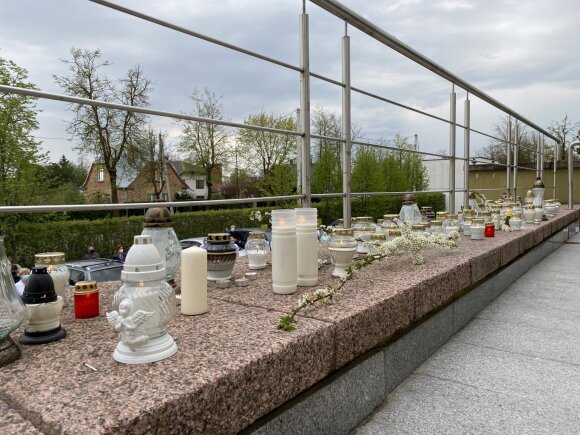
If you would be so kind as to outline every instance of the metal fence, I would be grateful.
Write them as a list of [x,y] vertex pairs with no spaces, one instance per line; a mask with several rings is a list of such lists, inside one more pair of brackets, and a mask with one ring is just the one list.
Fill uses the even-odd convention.
[[[353,145],[374,147],[389,150],[398,149],[390,146],[355,140],[351,136],[351,95],[359,94],[381,103],[415,113],[449,126],[449,152],[444,154],[425,152],[411,149],[404,152],[447,160],[449,165],[449,180],[447,189],[435,190],[449,194],[449,211],[454,212],[456,207],[455,192],[463,192],[463,204],[468,205],[469,177],[469,162],[478,159],[470,154],[471,134],[479,135],[505,144],[507,157],[506,169],[506,187],[497,190],[505,190],[515,197],[517,190],[517,170],[535,170],[538,176],[543,176],[544,160],[547,153],[545,139],[553,141],[552,145],[557,144],[558,139],[544,129],[408,46],[361,16],[334,0],[309,0],[343,22],[345,30],[340,42],[342,46],[342,80],[338,81],[310,70],[309,18],[304,0],[300,17],[300,65],[294,65],[231,44],[108,1],[100,0],[89,0],[95,3],[133,17],[222,47],[298,73],[300,82],[300,114],[299,131],[282,130],[146,108],[130,106],[8,86],[0,85],[0,92],[11,93],[75,104],[97,106],[125,111],[131,111],[153,116],[215,124],[242,129],[249,129],[299,137],[299,158],[297,163],[300,176],[298,195],[223,200],[109,204],[30,206],[0,207],[0,213],[11,213],[59,211],[140,209],[158,206],[181,207],[268,202],[282,200],[301,200],[303,206],[309,207],[313,198],[341,197],[343,202],[343,217],[345,225],[349,225],[351,220],[351,199],[356,196],[399,195],[407,192],[351,192],[351,166]],[[349,27],[356,28],[380,43],[388,50],[393,50],[450,83],[449,118],[444,118],[360,88],[351,86],[351,60]],[[310,87],[311,77],[341,88],[342,94],[342,137],[327,137],[311,134]],[[319,194],[311,193],[311,139],[325,139],[340,143],[342,148],[342,192]],[[508,115],[508,135],[507,140],[471,127],[470,94]],[[521,166],[518,161],[518,148],[525,145],[518,143],[518,133],[512,138],[512,123],[516,120],[535,131],[536,143],[536,169]],[[466,96],[463,105],[463,125],[457,122],[457,89],[463,90]],[[463,131],[463,157],[458,156],[456,145],[458,129]],[[458,184],[455,167],[458,162],[464,165],[464,181]]]

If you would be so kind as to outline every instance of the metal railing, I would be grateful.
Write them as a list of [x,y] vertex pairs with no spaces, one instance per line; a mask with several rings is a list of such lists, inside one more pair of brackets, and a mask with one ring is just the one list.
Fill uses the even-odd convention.
[[[519,147],[517,130],[514,139],[511,134],[511,123],[514,118],[538,133],[535,153],[537,174],[542,176],[545,151],[545,137],[557,144],[559,140],[552,134],[410,47],[335,0],[309,0],[345,23],[345,32],[341,39],[342,49],[342,80],[338,80],[310,71],[309,18],[304,0],[300,17],[300,65],[296,66],[194,31],[105,0],[88,0],[94,3],[136,18],[278,66],[299,73],[300,81],[300,122],[299,131],[293,131],[271,128],[152,109],[125,105],[9,86],[0,85],[0,92],[11,93],[81,105],[88,105],[175,119],[214,124],[240,129],[248,129],[298,137],[300,142],[299,151],[298,172],[301,176],[299,195],[293,195],[221,200],[141,203],[0,207],[0,213],[11,213],[55,211],[102,210],[136,209],[159,206],[184,207],[229,204],[238,204],[292,200],[301,200],[303,206],[310,206],[312,198],[342,198],[344,223],[349,226],[351,219],[351,198],[358,196],[399,195],[408,192],[366,192],[352,193],[351,188],[351,165],[353,145],[377,148],[439,158],[449,162],[449,183],[447,189],[431,190],[426,192],[443,192],[449,195],[449,212],[455,212],[455,192],[463,193],[463,204],[468,205],[470,148],[472,133],[505,143],[507,156],[505,190],[515,195],[517,188],[517,171],[530,169],[519,165],[517,156]],[[350,38],[348,34],[348,25],[358,29],[383,45],[448,81],[451,87],[448,119],[418,109],[370,91],[351,86],[350,65]],[[351,96],[353,92],[400,109],[413,112],[449,126],[449,155],[409,149],[404,149],[365,141],[353,140],[351,136]],[[326,137],[311,133],[310,96],[310,77],[322,80],[342,89],[342,137]],[[311,192],[311,139],[330,140],[342,145],[342,192],[315,194]],[[509,120],[507,141],[471,127],[470,95],[478,98],[507,115]],[[463,109],[463,125],[457,122],[457,100],[456,87],[464,90],[466,94]],[[458,160],[465,165],[463,187],[458,190],[455,175],[455,165]],[[456,154],[456,137],[458,128],[464,131],[463,146],[463,158]]]

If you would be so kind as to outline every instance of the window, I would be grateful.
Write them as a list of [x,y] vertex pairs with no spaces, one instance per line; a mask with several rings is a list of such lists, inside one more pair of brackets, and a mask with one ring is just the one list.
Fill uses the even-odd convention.
[[150,193],[149,192],[148,197],[149,202],[154,202],[156,201],[156,197],[155,193]]
[[169,200],[169,196],[167,192],[163,192],[161,195],[161,200],[164,201],[168,202]]
[[196,200],[204,200],[205,198],[205,196],[201,195],[197,195],[196,198]]
[[204,189],[205,187],[205,180],[201,179],[197,179],[199,180],[196,180],[196,189]]
[[97,171],[97,182],[101,182],[100,183],[104,182],[104,169],[102,168],[98,168]]

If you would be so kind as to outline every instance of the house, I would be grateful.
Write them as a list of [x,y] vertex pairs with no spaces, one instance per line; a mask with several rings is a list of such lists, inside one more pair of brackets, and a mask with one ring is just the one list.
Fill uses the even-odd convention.
[[188,186],[188,192],[192,198],[202,200],[207,199],[208,195],[205,172],[202,168],[183,161],[170,161],[178,174]]
[[[118,203],[141,202],[152,202],[157,201],[153,182],[160,183],[160,174],[151,175],[151,169],[144,168],[139,172],[118,169],[117,184]],[[111,200],[111,185],[109,175],[103,163],[96,162],[92,164],[85,181],[81,187],[86,199],[90,202],[99,203],[109,203]],[[179,174],[172,162],[166,162],[166,171],[168,182],[166,182],[160,194],[160,200],[165,201],[174,200],[176,193],[188,192],[190,190],[189,186],[186,182]]]

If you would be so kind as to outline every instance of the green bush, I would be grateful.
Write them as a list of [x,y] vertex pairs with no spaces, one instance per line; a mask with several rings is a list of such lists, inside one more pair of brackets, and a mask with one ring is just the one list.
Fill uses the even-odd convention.
[[[109,258],[118,243],[128,247],[132,245],[134,235],[141,234],[143,216],[132,216],[130,217],[110,218],[91,220],[75,220],[39,223],[31,222],[4,223],[5,241],[7,255],[12,257],[14,262],[29,267],[33,265],[35,253],[56,251],[65,253],[67,260],[75,260],[84,258],[88,245],[92,244],[102,257]],[[257,222],[251,221],[249,217],[251,210],[271,211],[271,206],[262,208],[245,208],[187,212],[176,212],[173,216],[174,226],[178,239],[202,236],[212,232],[222,232],[232,225],[239,227],[255,227],[261,224]]]

